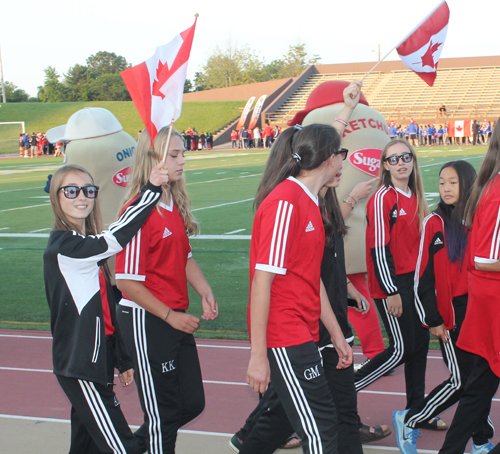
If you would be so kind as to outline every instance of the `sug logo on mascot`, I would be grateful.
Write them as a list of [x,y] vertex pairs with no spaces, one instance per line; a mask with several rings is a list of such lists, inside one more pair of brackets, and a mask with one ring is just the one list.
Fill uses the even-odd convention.
[[378,176],[380,167],[380,158],[382,154],[382,150],[375,148],[368,148],[359,150],[349,155],[349,160],[350,164],[359,170],[372,176]]
[[131,178],[131,167],[129,166],[120,170],[113,176],[112,180],[115,185],[122,187],[127,187],[128,184]]

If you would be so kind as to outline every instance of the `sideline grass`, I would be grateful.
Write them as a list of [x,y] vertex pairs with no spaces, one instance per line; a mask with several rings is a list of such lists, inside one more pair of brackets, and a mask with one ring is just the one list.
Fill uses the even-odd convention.
[[[102,102],[56,103],[10,103],[2,104],[0,111],[0,122],[21,121],[26,122],[26,130],[30,135],[32,131],[39,132],[45,132],[51,128],[65,124],[73,113],[86,107],[100,107],[110,110],[120,122],[125,130],[135,138],[138,130],[145,128],[133,102]],[[182,115],[174,126],[181,131],[194,126],[198,131],[213,132],[238,116],[247,101],[207,102],[193,101],[183,103]],[[0,154],[18,153],[18,140],[21,129],[21,125],[0,125]]]
[[[63,163],[61,158],[46,158],[38,160],[0,159],[0,267],[2,271],[3,295],[0,311],[0,328],[41,329],[49,330],[49,315],[43,285],[42,256],[47,240],[43,238],[15,238],[1,237],[2,233],[26,233],[31,232],[48,233],[53,221],[51,209],[47,202],[47,195],[43,190],[47,175]],[[250,235],[253,218],[252,199],[255,193],[268,152],[261,150],[239,152],[227,150],[188,154],[186,169],[188,186],[196,216],[200,222],[203,235],[223,235],[229,239],[234,231],[239,235]],[[246,312],[248,297],[248,266],[249,240],[208,240],[192,238],[191,243],[194,255],[212,286],[220,304],[220,316],[215,322],[203,322],[201,330],[197,334],[201,337],[247,339]],[[456,159],[467,159],[476,169],[480,166],[486,147],[454,146],[445,148],[422,147],[417,151],[428,200],[431,207],[438,199],[438,172],[443,163]],[[200,316],[200,297],[190,290],[191,312]],[[29,206],[34,208],[18,209]]]

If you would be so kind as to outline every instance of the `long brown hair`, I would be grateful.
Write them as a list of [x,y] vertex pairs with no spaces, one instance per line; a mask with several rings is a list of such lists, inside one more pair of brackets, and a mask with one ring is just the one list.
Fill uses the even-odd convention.
[[421,225],[426,215],[430,212],[425,196],[422,178],[419,168],[416,152],[409,142],[402,138],[398,138],[390,141],[385,147],[382,153],[380,163],[379,179],[377,189],[384,185],[387,186],[394,186],[392,183],[390,171],[384,168],[384,163],[389,149],[394,145],[398,143],[401,143],[407,146],[413,157],[413,170],[409,179],[408,185],[412,192],[416,195],[418,212],[414,214],[419,216],[419,224]]
[[[148,181],[152,168],[159,163],[162,158],[161,154],[165,146],[167,139],[170,125],[161,129],[156,136],[154,140],[154,149],[151,145],[150,135],[146,129],[140,134],[131,177],[125,198],[119,212],[138,195],[141,189]],[[185,226],[186,231],[188,235],[195,235],[199,230],[199,225],[191,211],[191,203],[187,191],[184,173],[179,181],[169,183],[171,195]],[[184,144],[184,137],[177,131],[172,128],[172,136],[177,136]],[[166,193],[165,187],[163,188],[164,195]],[[159,204],[156,208],[160,211]]]
[[485,190],[491,188],[490,184],[495,176],[500,172],[500,132],[499,119],[496,123],[492,133],[487,152],[481,166],[476,180],[472,188],[471,194],[466,207],[465,214],[466,223],[469,229],[471,229],[478,204]]
[[72,230],[85,235],[95,235],[101,232],[101,218],[98,197],[94,198],[94,205],[93,209],[89,215],[85,220],[85,231],[81,233],[80,227],[73,223],[63,211],[61,207],[59,196],[59,190],[66,175],[72,172],[80,172],[88,175],[94,185],[94,181],[90,173],[82,166],[75,164],[67,164],[58,169],[54,174],[51,180],[50,187],[50,199],[55,217],[54,230]]
[[[297,177],[302,169],[311,170],[317,167],[339,149],[341,140],[339,134],[333,127],[320,124],[311,124],[299,130],[292,128],[285,129],[272,146],[254,202],[254,209],[258,209],[262,202],[276,186],[290,176]],[[326,236],[330,237],[335,230],[338,236],[344,236],[347,231],[340,209],[334,188],[328,190],[325,198],[319,196],[319,202]],[[302,158],[298,160],[292,156],[295,152]]]

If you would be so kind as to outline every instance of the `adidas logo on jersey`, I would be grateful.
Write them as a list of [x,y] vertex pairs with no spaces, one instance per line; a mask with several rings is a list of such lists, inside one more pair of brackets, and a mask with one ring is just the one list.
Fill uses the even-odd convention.
[[443,243],[443,241],[439,238],[437,238],[434,243],[434,245],[442,245]]
[[166,226],[163,234],[163,238],[165,238],[173,234],[172,233]]
[[392,213],[392,217],[395,218],[397,218],[397,210],[395,209]]
[[315,230],[314,226],[313,226],[311,221],[310,220],[305,230],[305,232],[315,231],[313,230]]
[[399,214],[401,216],[408,214],[403,210],[405,209],[401,208]]

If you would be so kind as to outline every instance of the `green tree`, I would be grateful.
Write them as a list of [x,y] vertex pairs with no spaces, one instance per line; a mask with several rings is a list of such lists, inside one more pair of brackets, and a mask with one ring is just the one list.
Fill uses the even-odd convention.
[[256,52],[250,49],[247,45],[239,47],[229,40],[224,47],[216,46],[209,56],[202,68],[195,76],[196,90],[203,89],[223,88],[238,85],[263,81],[263,70],[264,62],[259,59]]
[[294,45],[290,45],[287,53],[282,57],[281,63],[280,76],[284,78],[287,77],[297,77],[305,70],[307,66],[318,63],[322,58],[317,55],[309,55],[305,43],[298,43]]
[[28,93],[24,90],[17,87],[14,83],[6,81],[4,84],[6,100],[8,103],[13,102],[28,102],[29,98]]
[[76,102],[79,101],[87,101],[85,86],[90,80],[88,67],[80,64],[76,64],[68,70],[68,71],[64,76],[64,84],[67,88],[68,96],[68,101]]
[[131,99],[122,78],[120,74],[108,74],[101,74],[99,77],[90,81],[84,86],[85,92],[85,96],[92,101],[130,101]]
[[190,79],[188,78],[186,78],[184,86],[184,93],[189,93],[189,92],[193,91],[193,85]]
[[45,76],[44,81],[44,85],[38,87],[38,98],[43,102],[61,102],[66,100],[66,90],[65,86],[61,83],[59,79],[60,77],[55,68],[56,67],[49,66],[44,70]]
[[88,57],[86,61],[90,78],[96,78],[104,74],[118,74],[131,66],[124,57],[117,55],[112,52],[101,51]]

